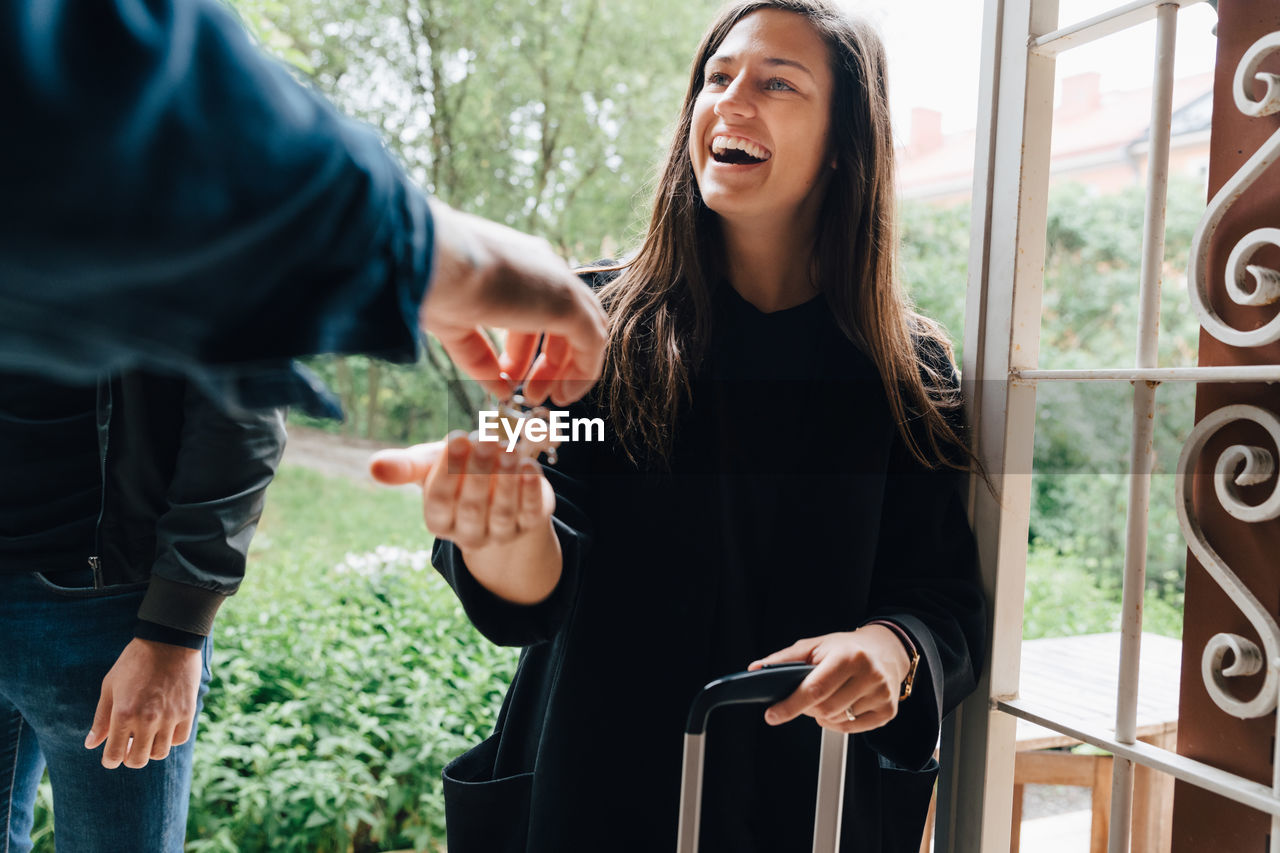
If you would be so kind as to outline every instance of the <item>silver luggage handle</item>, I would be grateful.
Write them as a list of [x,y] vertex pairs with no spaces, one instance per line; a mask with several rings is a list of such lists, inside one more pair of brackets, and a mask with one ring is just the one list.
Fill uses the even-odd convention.
[[[693,701],[685,729],[677,853],[696,853],[698,848],[705,747],[704,737],[708,719],[714,708],[736,704],[772,704],[789,696],[815,667],[802,662],[767,666],[759,670],[736,673],[713,681],[706,685]],[[847,734],[822,729],[822,736],[813,849],[814,853],[837,853],[844,796]]]

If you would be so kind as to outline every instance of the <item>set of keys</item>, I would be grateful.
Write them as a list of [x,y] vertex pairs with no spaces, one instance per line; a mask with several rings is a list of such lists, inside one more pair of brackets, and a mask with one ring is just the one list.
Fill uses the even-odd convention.
[[[521,436],[513,452],[536,460],[539,455],[545,453],[547,464],[555,465],[558,459],[557,448],[560,442],[552,440],[552,431],[548,429],[538,431],[546,437],[538,440],[531,439],[525,425],[517,422],[537,419],[548,425],[550,421],[550,410],[544,405],[530,406],[521,392],[525,384],[523,379],[511,396],[497,403],[499,421],[504,423],[504,429],[508,434]],[[504,372],[499,375],[505,381],[510,383],[510,376]]]

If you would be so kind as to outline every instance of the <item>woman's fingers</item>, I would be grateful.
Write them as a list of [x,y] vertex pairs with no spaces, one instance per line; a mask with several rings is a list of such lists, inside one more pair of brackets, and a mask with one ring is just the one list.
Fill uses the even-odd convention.
[[822,637],[813,637],[800,640],[785,648],[749,664],[748,670],[756,670],[765,665],[783,663],[810,662],[810,655],[821,641]]
[[457,431],[450,434],[446,441],[446,451],[443,465],[435,466],[424,484],[423,507],[424,521],[429,531],[440,538],[452,538],[454,530],[456,505],[471,448],[471,444],[465,432]]
[[830,697],[807,712],[823,727],[847,733],[854,733],[872,730],[888,722],[896,716],[897,704],[896,693],[884,688],[883,683],[864,679],[851,679]]
[[842,687],[848,676],[829,660],[819,664],[805,678],[794,692],[784,700],[770,707],[765,714],[765,721],[771,725],[778,725],[789,721],[805,713],[830,697]]
[[[477,549],[492,544],[504,544],[545,522],[554,507],[554,493],[536,461],[507,450],[498,442],[481,442],[474,436],[459,431],[452,434],[442,443],[443,453],[433,464],[424,484],[423,501],[424,520],[429,530],[439,538],[448,539],[464,549]],[[403,462],[399,457],[391,457],[393,465]]]
[[848,709],[854,719],[850,720],[843,711],[831,717],[817,718],[818,724],[823,728],[849,734],[861,733],[874,730],[891,721],[896,715],[896,710],[879,705],[873,706],[864,706],[858,703]]
[[882,726],[896,716],[899,684],[893,679],[893,665],[873,642],[878,638],[861,636],[861,632],[841,632],[803,640],[752,664],[750,668],[755,669],[764,664],[800,660],[813,661],[815,668],[792,694],[766,711],[765,722],[774,725],[785,723],[803,714],[814,717],[823,727],[849,733],[867,731]]
[[532,459],[522,458],[518,467],[519,489],[520,495],[517,522],[520,531],[525,532],[535,529],[539,524],[543,523],[546,517],[547,493],[552,491],[550,485],[542,474],[540,465]]
[[863,703],[864,685],[854,680],[846,680],[837,690],[824,700],[806,710],[807,714],[817,719],[819,723],[834,722],[849,722],[847,711],[856,716],[859,712],[859,705],[864,712],[870,710],[870,703]]
[[487,542],[490,505],[493,485],[491,475],[497,463],[497,457],[500,451],[498,444],[491,442],[478,442],[471,449],[462,480],[455,512],[453,540],[463,548],[479,547]]
[[517,517],[519,508],[521,491],[521,481],[516,467],[519,458],[516,453],[500,450],[495,464],[492,489],[493,499],[489,514],[488,528],[490,536],[495,543],[505,543],[510,541],[518,534]]
[[445,442],[438,441],[404,448],[379,451],[370,460],[370,474],[376,481],[388,485],[422,484],[444,452]]

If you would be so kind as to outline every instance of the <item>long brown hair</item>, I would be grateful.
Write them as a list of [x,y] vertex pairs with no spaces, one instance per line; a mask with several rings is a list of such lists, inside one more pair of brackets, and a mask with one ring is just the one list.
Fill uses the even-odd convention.
[[[967,467],[972,455],[946,414],[959,409],[959,395],[949,377],[951,348],[940,326],[912,309],[898,281],[894,156],[883,45],[872,27],[823,0],[738,0],[725,8],[707,31],[693,61],[689,85],[672,142],[659,175],[650,224],[637,254],[619,267],[623,273],[599,291],[609,315],[609,340],[601,395],[625,450],[632,459],[667,457],[680,404],[690,392],[691,375],[705,354],[712,318],[712,293],[724,251],[715,214],[703,203],[688,152],[695,101],[703,86],[704,66],[734,26],[748,14],[767,8],[803,15],[827,45],[835,84],[831,105],[830,135],[837,168],[831,173],[818,218],[813,275],[842,332],[865,350],[878,368],[895,421],[910,453],[927,466]],[[939,353],[938,359],[921,359],[925,347]]]

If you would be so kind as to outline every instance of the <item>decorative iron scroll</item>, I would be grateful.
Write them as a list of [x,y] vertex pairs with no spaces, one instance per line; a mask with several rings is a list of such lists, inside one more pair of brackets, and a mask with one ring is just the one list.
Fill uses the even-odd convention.
[[[1273,616],[1231,570],[1207,540],[1192,507],[1195,469],[1207,441],[1226,424],[1250,420],[1266,429],[1275,445],[1280,449],[1280,417],[1256,406],[1238,404],[1217,409],[1196,425],[1184,448],[1177,468],[1179,484],[1178,517],[1185,538],[1199,562],[1249,620],[1262,641],[1264,649],[1240,635],[1219,632],[1208,643],[1203,654],[1201,670],[1208,693],[1221,709],[1241,719],[1262,717],[1275,709],[1280,691],[1280,627]],[[1239,496],[1238,487],[1265,483],[1275,470],[1276,460],[1266,448],[1233,444],[1218,457],[1213,474],[1217,500],[1234,519],[1254,523],[1280,518],[1280,483],[1261,504],[1248,504]],[[1243,701],[1236,698],[1227,685],[1230,677],[1254,674],[1265,669],[1265,683],[1253,698]],[[1228,652],[1234,660],[1224,666]]]
[[[1210,242],[1227,210],[1280,156],[1280,130],[1277,130],[1223,186],[1211,201],[1192,241],[1189,286],[1192,305],[1203,328],[1220,341],[1233,346],[1256,347],[1280,341],[1280,314],[1255,330],[1242,330],[1227,324],[1214,310],[1210,301],[1207,265]],[[1280,272],[1248,262],[1258,249],[1268,245],[1280,247],[1280,228],[1261,228],[1250,232],[1241,239],[1229,256],[1226,271],[1226,290],[1235,303],[1248,306],[1270,305],[1280,299]],[[1258,71],[1263,59],[1280,49],[1280,31],[1258,39],[1242,57],[1232,83],[1232,91],[1237,108],[1247,116],[1260,117],[1280,112],[1280,75]],[[1265,83],[1265,91],[1261,99],[1255,99],[1252,92],[1255,80]],[[1245,288],[1248,276],[1253,278],[1253,288]]]

